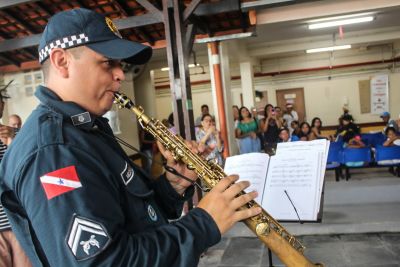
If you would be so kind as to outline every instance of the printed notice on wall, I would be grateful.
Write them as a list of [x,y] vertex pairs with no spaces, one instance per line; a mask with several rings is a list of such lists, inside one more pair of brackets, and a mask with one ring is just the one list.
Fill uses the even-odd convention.
[[372,77],[371,82],[371,113],[374,114],[380,114],[385,111],[389,110],[388,98],[389,84],[388,74],[383,74],[381,75],[377,75]]

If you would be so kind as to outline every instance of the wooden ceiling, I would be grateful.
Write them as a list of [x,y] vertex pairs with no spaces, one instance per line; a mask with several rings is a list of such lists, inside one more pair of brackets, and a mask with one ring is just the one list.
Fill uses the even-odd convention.
[[[165,38],[164,25],[161,16],[156,17],[156,13],[162,14],[162,0],[72,0],[68,1],[62,0],[33,0],[29,1],[19,0],[4,0],[4,3],[0,3],[0,64],[1,70],[6,71],[5,67],[10,66],[15,69],[23,69],[24,65],[28,66],[35,65],[38,59],[37,46],[41,33],[44,29],[49,18],[54,14],[61,11],[81,7],[90,9],[104,14],[114,20],[121,33],[125,38],[150,45],[154,47],[163,47]],[[196,24],[198,36],[206,36],[210,37],[226,33],[251,31],[252,26],[249,17],[249,11],[243,11],[240,6],[245,2],[251,2],[251,0],[182,0],[182,11],[197,2],[195,10],[188,18],[187,23]],[[146,6],[146,2],[151,5]],[[151,12],[152,7],[155,12]]]

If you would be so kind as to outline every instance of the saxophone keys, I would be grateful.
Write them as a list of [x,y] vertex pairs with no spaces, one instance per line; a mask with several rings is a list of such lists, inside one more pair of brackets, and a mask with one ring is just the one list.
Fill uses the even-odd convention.
[[268,235],[270,232],[270,228],[268,224],[266,223],[258,223],[256,226],[256,234],[259,236],[264,235]]

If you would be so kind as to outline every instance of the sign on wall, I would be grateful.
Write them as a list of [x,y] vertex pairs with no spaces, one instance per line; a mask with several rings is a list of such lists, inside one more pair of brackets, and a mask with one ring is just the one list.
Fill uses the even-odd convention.
[[371,80],[371,113],[374,114],[380,114],[385,111],[389,111],[389,106],[388,102],[389,96],[389,81],[388,76],[387,74],[383,74],[381,75],[377,75],[372,77]]

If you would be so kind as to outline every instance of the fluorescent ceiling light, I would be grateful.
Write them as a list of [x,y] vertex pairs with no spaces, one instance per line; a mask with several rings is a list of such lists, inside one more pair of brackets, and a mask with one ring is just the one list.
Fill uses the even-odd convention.
[[306,53],[310,53],[325,52],[333,51],[337,50],[350,49],[351,47],[351,45],[343,45],[339,46],[335,46],[329,47],[318,48],[310,49],[306,50]]
[[373,16],[366,16],[364,17],[359,17],[343,19],[327,21],[313,24],[311,24],[307,27],[310,29],[317,29],[331,27],[345,25],[360,23],[365,22],[369,22],[375,19],[374,18]]
[[[191,68],[198,66],[200,66],[200,65],[198,62],[195,66],[195,64],[189,64],[188,67]],[[169,67],[164,67],[160,69],[162,70],[160,71],[169,71]]]

